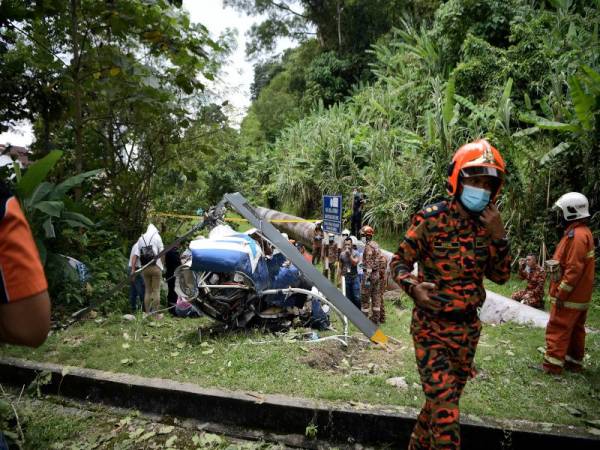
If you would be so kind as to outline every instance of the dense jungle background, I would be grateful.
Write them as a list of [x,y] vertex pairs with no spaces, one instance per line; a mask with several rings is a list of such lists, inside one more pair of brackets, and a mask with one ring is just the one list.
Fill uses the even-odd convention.
[[[254,203],[308,217],[318,217],[323,193],[349,195],[355,184],[369,196],[364,217],[387,243],[399,240],[414,212],[445,195],[446,166],[456,148],[468,141],[484,136],[501,151],[510,170],[500,204],[516,255],[551,252],[558,238],[549,207],[564,191],[581,191],[590,199],[593,232],[600,233],[600,2],[595,0],[226,0],[225,5],[265,19],[253,28],[247,54],[256,62],[251,105],[239,128],[230,122],[228,106],[209,93],[205,84],[216,77],[232,49],[232,34],[212,38],[204,25],[191,22],[180,0],[48,0],[32,2],[5,0],[0,3],[0,130],[26,118],[35,124],[34,165],[25,171],[8,167],[1,175],[10,179],[30,219],[51,285],[54,306],[71,309],[104,296],[108,287],[123,277],[131,244],[157,210],[190,215],[217,202],[224,192],[240,191]],[[69,255],[86,263],[92,274],[84,289],[59,255]],[[298,46],[276,55],[273,50],[279,37],[293,38]],[[174,237],[179,223],[165,220],[165,243]]]

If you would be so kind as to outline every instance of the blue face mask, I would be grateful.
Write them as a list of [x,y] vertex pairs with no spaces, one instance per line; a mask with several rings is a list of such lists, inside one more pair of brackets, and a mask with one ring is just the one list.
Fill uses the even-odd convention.
[[479,212],[483,211],[488,204],[490,200],[491,192],[488,190],[467,185],[464,185],[460,198],[463,205],[469,210],[473,212]]

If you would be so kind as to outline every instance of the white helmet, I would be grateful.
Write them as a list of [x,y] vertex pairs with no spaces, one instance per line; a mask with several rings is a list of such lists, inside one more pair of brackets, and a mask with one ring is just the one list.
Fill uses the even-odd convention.
[[577,192],[570,192],[561,196],[554,204],[554,208],[561,208],[565,220],[570,221],[585,218],[590,216],[589,211],[589,204],[586,196]]

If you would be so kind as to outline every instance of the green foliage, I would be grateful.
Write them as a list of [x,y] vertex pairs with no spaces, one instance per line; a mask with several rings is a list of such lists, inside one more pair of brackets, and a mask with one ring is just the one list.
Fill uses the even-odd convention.
[[[224,3],[250,15],[264,14],[267,18],[250,31],[251,41],[246,53],[253,55],[272,52],[278,37],[291,37],[301,42],[297,48],[284,53],[281,59],[271,58],[255,65],[255,79],[251,89],[254,101],[242,126],[242,141],[258,153],[262,153],[258,148],[275,141],[286,126],[300,119],[321,105],[329,107],[349,96],[355,84],[372,81],[373,77],[369,67],[373,60],[372,53],[366,50],[377,41],[386,39],[386,34],[406,16],[414,17],[417,21],[430,19],[440,2],[436,0],[391,1],[387,0],[329,0],[322,2],[275,2],[260,0],[229,0]],[[316,28],[316,38],[312,37],[311,28]],[[423,55],[423,61],[429,61],[427,55]]]
[[[128,237],[137,234],[146,218],[154,174],[173,157],[173,150],[205,100],[197,95],[205,89],[202,79],[212,80],[229,49],[231,35],[225,34],[217,40],[210,37],[207,29],[201,24],[191,22],[188,14],[178,6],[182,2],[152,1],[105,2],[97,0],[65,2],[22,3],[11,0],[2,3],[1,33],[0,56],[12,70],[6,88],[8,102],[23,90],[21,100],[13,102],[34,124],[37,139],[34,148],[42,157],[55,147],[65,149],[62,178],[100,168],[105,170],[104,194],[100,189],[89,193],[87,198],[109,223]],[[2,125],[11,124],[15,119],[10,114],[2,117]],[[75,199],[81,200],[81,189],[75,188]],[[61,55],[72,55],[68,63]],[[52,205],[43,205],[48,214]],[[0,111],[11,106],[0,104]],[[0,94],[0,103],[6,98]]]
[[54,150],[45,157],[32,164],[17,183],[16,189],[22,203],[24,212],[30,224],[43,262],[46,262],[48,240],[56,237],[55,224],[61,228],[86,228],[94,225],[91,220],[79,212],[69,209],[66,194],[73,188],[79,185],[87,179],[99,174],[100,170],[91,171],[71,177],[58,184],[44,181],[62,155],[62,151]]
[[62,151],[54,150],[43,158],[31,165],[23,177],[19,181],[17,188],[20,196],[27,197],[31,195],[34,191],[46,177],[58,161],[62,155]]
[[507,183],[499,203],[516,248],[537,252],[556,241],[553,227],[545,220],[545,211],[562,193],[573,190],[586,193],[594,211],[600,204],[600,187],[596,180],[599,167],[599,56],[589,48],[598,48],[598,27],[600,16],[597,9],[565,5],[557,10],[542,9],[526,1],[490,1],[450,0],[437,9],[434,24],[428,28],[405,20],[389,39],[373,46],[371,53],[377,61],[372,67],[377,79],[372,85],[357,87],[345,102],[328,108],[320,107],[294,125],[282,131],[272,150],[278,158],[276,190],[284,205],[308,216],[318,212],[322,193],[348,193],[355,183],[370,195],[365,214],[366,220],[380,229],[399,232],[407,225],[409,217],[425,204],[444,195],[447,164],[456,148],[473,139],[485,136],[501,151],[508,165]]
[[[79,308],[91,300],[104,300],[105,293],[124,276],[127,261],[120,248],[107,248],[108,242],[119,243],[118,237],[114,233],[94,229],[95,225],[87,216],[81,213],[81,205],[73,202],[68,196],[69,191],[101,173],[98,169],[71,177],[59,183],[53,183],[46,180],[62,156],[62,152],[55,150],[45,157],[33,163],[26,171],[16,186],[25,214],[29,222],[44,265],[55,314]],[[88,281],[82,281],[78,273],[68,262],[65,254],[81,260],[87,265],[90,277]],[[114,308],[115,304],[126,304],[123,297],[116,294],[112,301],[107,303],[106,307]]]
[[316,439],[318,432],[318,426],[315,424],[311,422],[306,426],[305,431],[305,436],[309,439]]
[[450,67],[454,66],[460,59],[460,52],[464,39],[470,34],[485,39],[491,46],[503,48],[508,45],[510,33],[510,24],[524,2],[517,0],[449,0],[440,6],[436,12],[432,35],[446,63]]
[[175,157],[167,162],[159,169],[151,196],[156,210],[162,212],[178,212],[182,214],[193,214],[200,207],[206,209],[218,202],[225,193],[242,190],[245,178],[243,174],[247,164],[247,157],[240,147],[238,133],[230,127],[221,106],[214,104],[203,107],[199,112],[197,120],[190,125],[181,141],[171,149]]
[[330,106],[343,99],[348,92],[353,80],[352,79],[355,67],[349,58],[342,59],[334,52],[330,51],[318,55],[311,63],[307,69],[306,74],[306,86],[302,101],[306,105],[305,110],[321,101],[326,106]]

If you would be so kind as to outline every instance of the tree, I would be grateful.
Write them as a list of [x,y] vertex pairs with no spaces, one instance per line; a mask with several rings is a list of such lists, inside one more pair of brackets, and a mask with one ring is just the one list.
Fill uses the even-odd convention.
[[[7,101],[13,101],[21,94],[22,115],[44,125],[36,125],[36,133],[44,134],[43,147],[46,151],[54,144],[69,151],[64,163],[77,172],[103,166],[106,170],[106,190],[100,197],[100,202],[116,214],[115,223],[131,234],[142,224],[150,197],[152,176],[160,165],[169,160],[172,144],[180,140],[184,130],[193,118],[198,103],[197,96],[205,88],[202,79],[212,79],[227,52],[228,40],[213,41],[204,25],[191,23],[188,14],[180,10],[181,2],[158,0],[134,0],[126,2],[107,2],[96,0],[51,1],[31,4],[11,0],[2,3],[2,25],[10,31],[7,38],[2,40],[5,60],[16,61],[8,87]],[[70,55],[70,61],[64,61],[56,55]],[[25,90],[17,85],[24,80]],[[101,195],[97,191],[87,196]]]
[[250,32],[251,39],[247,47],[247,52],[250,56],[273,51],[278,38],[287,37],[302,42],[315,36],[324,50],[334,50],[344,53],[360,53],[366,49],[395,25],[403,14],[410,14],[419,20],[429,20],[440,2],[440,0],[414,0],[410,1],[396,0],[276,0],[225,0],[224,4],[250,15],[266,15],[267,19],[251,28]]

